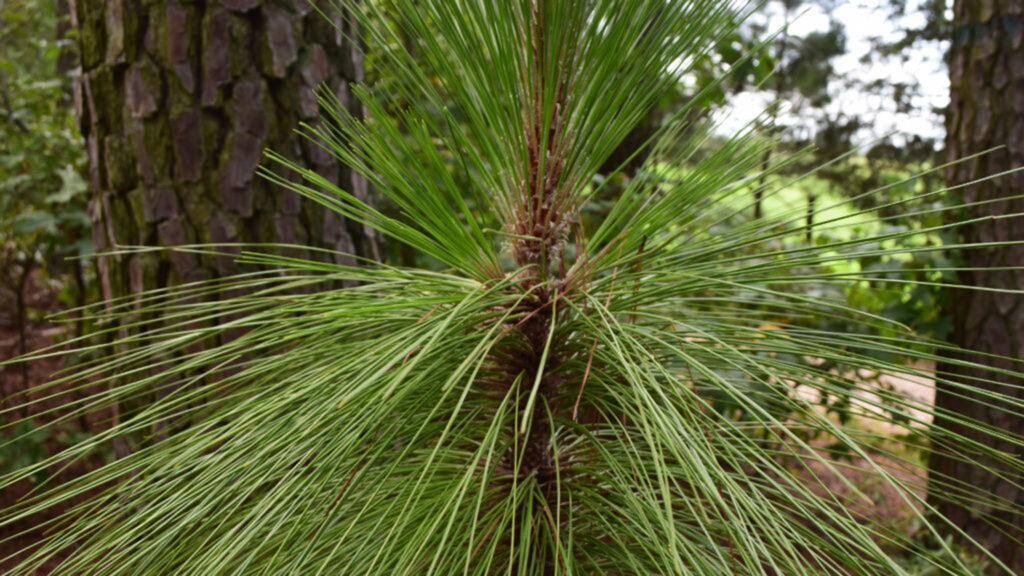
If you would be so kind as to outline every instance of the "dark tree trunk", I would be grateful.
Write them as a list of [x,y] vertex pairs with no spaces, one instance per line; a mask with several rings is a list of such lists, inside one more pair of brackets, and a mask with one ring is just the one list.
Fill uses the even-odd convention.
[[[366,181],[337,164],[319,148],[293,133],[300,121],[312,121],[318,113],[312,89],[323,82],[356,108],[351,84],[362,80],[361,53],[305,0],[213,0],[144,2],[140,0],[74,0],[75,23],[79,31],[82,74],[76,93],[81,129],[87,140],[93,200],[94,239],[100,252],[118,246],[253,242],[279,242],[331,248],[379,260],[379,252],[373,232],[270,185],[253,174],[267,147],[318,170],[362,198],[368,195]],[[98,265],[103,297],[118,296],[181,282],[222,276],[237,271],[231,258],[206,258],[186,253],[151,253],[101,258]],[[339,15],[337,24],[350,32],[350,25]]]
[[659,112],[655,109],[648,113],[646,117],[631,130],[603,164],[600,170],[602,174],[608,174],[617,169],[633,178],[643,166],[650,154],[651,146],[644,148],[645,144],[655,135],[659,127],[657,116]]
[[[324,83],[358,114],[362,113],[352,88],[363,79],[362,61],[352,24],[339,14],[334,23],[326,21],[307,0],[72,0],[82,72],[74,94],[82,132],[86,139],[93,196],[90,206],[95,244],[100,253],[121,246],[173,246],[191,244],[283,243],[326,248],[377,260],[381,257],[373,231],[268,183],[254,174],[267,147],[317,171],[368,202],[367,181],[341,166],[315,144],[294,133],[301,121],[314,122],[318,112],[314,88]],[[230,256],[209,257],[183,252],[149,252],[99,257],[98,270],[101,294],[108,299],[181,283],[221,277],[241,271]],[[116,406],[113,423],[147,403],[140,397],[137,404]],[[114,442],[115,453],[121,458],[131,451],[130,439],[120,436]],[[290,255],[324,259],[322,253],[304,251]],[[162,435],[167,426],[162,422],[154,432]]]
[[[56,64],[56,69],[64,87],[64,97],[70,104],[72,95],[71,82],[65,79],[78,65],[77,51],[70,46],[62,45]],[[57,23],[55,33],[56,38],[59,43],[67,42],[72,28],[71,8],[68,0],[56,0],[56,7]]]
[[[957,185],[1024,165],[1024,0],[957,0],[954,5],[954,35],[950,59],[951,103],[947,120],[947,152],[952,161],[999,145],[1006,147],[949,168],[947,176],[950,185]],[[1002,477],[966,459],[978,459],[977,452],[962,442],[951,442],[943,430],[949,430],[1003,451],[1009,459],[1024,457],[1017,448],[988,434],[964,428],[950,420],[953,415],[974,419],[1019,435],[1024,434],[1024,419],[1004,403],[963,392],[952,385],[939,384],[936,400],[939,428],[934,435],[929,499],[940,511],[1009,566],[1016,573],[1024,573],[1024,528],[1020,510],[1024,503],[1024,479],[1002,468]],[[953,353],[949,358],[971,361],[1001,369],[1021,370],[1021,364],[1010,359],[1024,359],[1024,295],[955,289],[950,295],[953,330],[950,343],[972,352]],[[981,270],[961,272],[961,284],[1013,290],[1024,290],[1024,272],[997,269],[1024,265],[1024,246],[1002,246],[965,250],[963,265]],[[1024,219],[998,216],[1024,212],[1024,202],[1019,197],[967,208],[961,218],[993,217],[963,229],[964,241],[974,243],[1024,241]],[[983,370],[966,369],[945,363],[938,370],[955,381],[971,384],[993,392],[1024,399],[1023,380]],[[1024,192],[1024,174],[1018,173],[964,188],[965,202],[988,201]],[[1000,471],[1000,465],[991,458],[982,458],[980,464]],[[1018,509],[1005,511],[992,500],[993,496]]]
[[815,209],[817,197],[814,193],[809,193],[807,198],[806,221],[806,225],[805,238],[808,244],[813,243],[813,229],[814,225]]

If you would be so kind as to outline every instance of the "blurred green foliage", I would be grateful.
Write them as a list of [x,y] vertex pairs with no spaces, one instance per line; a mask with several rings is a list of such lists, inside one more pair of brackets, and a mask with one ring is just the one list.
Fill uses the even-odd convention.
[[80,260],[68,259],[93,253],[87,210],[89,186],[82,176],[86,150],[76,126],[73,91],[76,60],[74,35],[68,19],[66,4],[57,1],[7,0],[0,2],[0,134],[0,253],[0,311],[18,326],[24,340],[25,324],[32,315],[28,290],[54,291],[65,305],[80,305],[88,299],[90,269]]
[[81,175],[85,159],[83,140],[76,127],[72,93],[74,53],[74,40],[64,15],[59,14],[58,3],[27,0],[7,0],[0,4],[0,130],[4,134],[0,141],[0,245],[6,265],[2,282],[7,292],[17,289],[15,278],[27,268],[38,268],[58,281],[59,286],[75,284],[63,280],[75,272],[76,265],[64,261],[69,256],[89,255],[92,251],[87,211],[88,185]]

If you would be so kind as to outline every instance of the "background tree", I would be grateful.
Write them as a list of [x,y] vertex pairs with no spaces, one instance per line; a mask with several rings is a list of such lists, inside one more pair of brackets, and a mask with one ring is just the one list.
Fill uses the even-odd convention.
[[[783,40],[791,44],[788,67],[784,61],[767,89],[785,78],[806,78],[794,83],[806,88],[790,90],[782,101],[793,106],[779,112],[777,130],[789,151],[812,148],[816,153],[796,159],[787,157],[783,172],[792,176],[814,169],[815,176],[781,191],[778,198],[768,200],[766,210],[785,210],[806,198],[806,242],[816,242],[815,221],[818,206],[841,203],[879,219],[875,225],[895,232],[905,227],[929,228],[942,223],[938,217],[949,205],[945,194],[922,194],[943,189],[942,172],[934,170],[942,133],[928,127],[942,118],[946,88],[938,99],[932,92],[931,71],[946,75],[942,56],[948,36],[943,2],[936,0],[877,2],[794,2],[792,29],[799,34],[785,34]],[[897,278],[911,279],[917,270],[929,269],[935,282],[955,283],[947,251],[926,250],[897,255],[865,256],[850,265],[888,275],[887,280],[846,286],[842,296],[853,305],[867,308],[933,337],[944,339],[951,324],[942,304],[946,295],[940,286],[915,283],[892,283]],[[923,247],[958,243],[949,232],[942,230],[919,234],[913,241]],[[742,111],[773,95],[769,92],[747,93],[733,105]],[[782,3],[774,3],[777,25],[785,22]],[[862,20],[855,23],[844,18],[870,19],[878,24],[866,30]],[[767,19],[756,21],[763,35]]]
[[[323,82],[358,113],[351,86],[362,79],[362,58],[352,39],[357,37],[351,23],[339,15],[328,23],[305,1],[226,0],[204,3],[169,1],[142,4],[125,0],[76,0],[75,6],[82,70],[77,99],[81,129],[86,138],[93,198],[94,241],[100,252],[119,246],[168,246],[190,244],[253,242],[299,243],[379,259],[374,232],[288,194],[270,193],[265,182],[253,176],[267,146],[312,166],[330,180],[367,199],[366,181],[340,165],[317,145],[294,134],[299,121],[312,121],[318,113],[313,90]],[[109,298],[185,281],[208,279],[237,271],[231,258],[212,258],[184,252],[150,252],[100,258],[99,267],[103,296]]]
[[[1007,441],[1008,435],[1024,433],[1024,418],[1016,400],[1024,397],[1024,381],[1017,375],[1000,371],[1019,370],[1024,354],[1024,256],[1024,198],[1024,173],[1018,172],[971,184],[978,176],[997,175],[1024,166],[1024,43],[1024,0],[979,1],[958,0],[954,3],[953,38],[950,56],[951,103],[947,118],[947,158],[970,158],[947,169],[949,185],[960,185],[965,205],[963,217],[972,223],[963,229],[963,241],[980,245],[961,252],[966,269],[959,274],[962,284],[996,289],[994,295],[965,290],[951,290],[950,303],[953,325],[950,343],[973,351],[949,351],[938,372],[951,380],[938,383],[936,406],[941,429],[933,437],[930,499],[940,513],[954,520],[965,532],[952,531],[958,538],[973,537],[1017,571],[1024,574],[1024,524],[1017,512],[1024,503],[1024,476],[999,459],[981,463],[970,461],[981,445],[1001,450],[1009,460],[1024,458],[1020,447]],[[963,425],[962,416],[989,423],[995,430],[981,431]],[[960,364],[965,360],[993,367],[994,372]],[[972,442],[957,441],[956,433],[965,435]],[[999,495],[986,498],[978,494]]]
[[[779,107],[785,103],[790,106],[787,114],[801,119],[802,124],[779,129],[782,138],[796,142],[798,146],[802,140],[814,139],[814,122],[807,119],[829,120],[822,110],[831,100],[831,84],[834,74],[832,60],[845,52],[845,38],[842,25],[830,19],[828,30],[811,32],[801,36],[790,33],[790,28],[799,11],[814,6],[826,11],[835,4],[834,0],[781,0],[767,4],[763,14],[765,18],[753,23],[749,30],[755,38],[773,32],[772,27],[779,27],[779,38],[767,49],[772,50],[775,70],[762,86],[771,96],[772,101],[769,107],[770,125],[774,125],[779,119]],[[752,208],[753,218],[760,219],[763,215],[763,196],[772,165],[773,150],[766,149],[762,161],[761,186],[755,189]],[[814,197],[812,193],[808,197],[809,206],[814,205]],[[812,131],[811,137],[799,133]]]
[[[273,193],[255,173],[268,146],[315,168],[321,175],[368,201],[367,181],[335,161],[319,145],[295,133],[299,122],[314,122],[319,108],[313,91],[323,83],[357,114],[362,110],[351,90],[363,77],[363,63],[352,22],[341,13],[328,21],[307,1],[238,0],[199,3],[170,0],[146,4],[121,0],[76,0],[75,9],[82,69],[76,102],[89,160],[93,241],[99,253],[115,251],[96,260],[102,295],[105,299],[141,294],[144,290],[216,278],[240,272],[233,258],[190,251],[116,252],[117,247],[255,243],[277,243],[307,246],[299,254],[325,258],[319,247],[338,251],[327,259],[352,263],[354,257],[381,259],[374,232],[292,194]],[[126,439],[118,439],[114,446],[121,457],[131,449]],[[136,410],[139,402],[118,405],[118,412]],[[240,248],[229,246],[217,249],[220,254],[237,253]]]

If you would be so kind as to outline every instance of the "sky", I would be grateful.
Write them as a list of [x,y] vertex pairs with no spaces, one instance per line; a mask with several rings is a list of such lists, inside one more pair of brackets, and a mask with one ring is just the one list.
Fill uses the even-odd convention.
[[[901,22],[893,21],[885,5],[888,0],[840,0],[831,16],[845,28],[848,52],[833,61],[837,73],[864,81],[879,79],[916,83],[920,84],[920,95],[913,100],[914,112],[907,114],[897,113],[892,99],[882,95],[871,95],[856,91],[836,90],[828,111],[833,114],[841,111],[863,119],[873,127],[858,135],[859,144],[893,132],[897,142],[905,136],[918,135],[941,139],[944,132],[941,118],[931,110],[948,104],[949,83],[943,56],[947,46],[936,44],[914,48],[907,63],[895,58],[889,61],[866,63],[860,59],[870,52],[870,39],[874,36],[890,39],[896,37],[899,27],[911,28],[924,26],[924,16],[911,10]],[[734,97],[731,118],[722,125],[727,132],[741,126],[765,109],[770,99],[763,93],[747,92]],[[810,32],[828,30],[830,15],[816,6],[801,13],[790,27],[792,35],[802,36]],[[783,23],[781,16],[770,19],[769,30],[780,29]],[[791,117],[787,123],[800,121]],[[920,3],[916,0],[909,0],[915,5]]]

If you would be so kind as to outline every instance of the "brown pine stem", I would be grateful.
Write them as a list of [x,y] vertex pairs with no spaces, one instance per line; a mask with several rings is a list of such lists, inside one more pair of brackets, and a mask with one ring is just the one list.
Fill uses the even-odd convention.
[[543,10],[540,0],[531,4],[531,29],[529,50],[531,54],[534,73],[532,97],[524,108],[523,115],[525,122],[524,134],[527,147],[527,171],[521,182],[521,200],[512,227],[513,233],[519,237],[514,244],[513,255],[518,266],[534,268],[532,274],[540,278],[547,277],[552,262],[559,262],[562,254],[569,220],[567,212],[558,200],[558,190],[565,164],[565,152],[562,145],[565,130],[563,108],[565,95],[568,84],[566,77],[559,77],[553,88],[555,99],[551,122],[545,134],[544,129],[544,97],[547,86],[544,69],[545,45],[543,35]]
[[526,382],[539,382],[538,396],[533,409],[533,422],[525,444],[521,474],[537,473],[540,480],[552,471],[550,429],[547,410],[552,406],[558,391],[558,382],[552,375],[558,362],[550,361],[542,366],[542,359],[555,316],[555,306],[548,286],[538,286],[550,278],[550,263],[559,261],[565,240],[564,219],[555,202],[556,190],[564,161],[559,157],[560,111],[562,97],[561,82],[557,83],[555,110],[548,131],[544,134],[544,98],[547,87],[544,70],[544,44],[543,0],[531,2],[530,25],[530,49],[534,71],[532,97],[524,110],[527,144],[527,169],[522,191],[523,201],[512,227],[518,235],[535,239],[519,238],[514,245],[514,258],[519,266],[528,267],[524,288],[535,292],[519,330],[523,337],[528,359],[522,367],[510,366],[516,373],[513,377],[523,374]]
[[[524,454],[520,472],[521,477],[536,474],[538,483],[543,485],[554,478],[554,466],[551,442],[549,412],[555,412],[560,380],[555,373],[560,363],[557,359],[557,354],[552,354],[548,342],[552,324],[555,320],[554,303],[549,300],[550,296],[543,294],[540,311],[523,326],[522,331],[528,351],[528,357],[523,370],[525,376],[523,381],[532,384],[538,382],[537,397],[534,404],[530,428],[524,446]],[[547,362],[544,361],[545,348],[549,348]]]
[[[521,289],[527,296],[517,312],[518,320],[502,336],[503,348],[491,357],[508,387],[519,381],[516,426],[524,416],[530,419],[529,429],[518,440],[523,454],[517,468],[515,448],[506,453],[505,465],[522,481],[532,477],[545,495],[546,502],[537,503],[535,518],[551,517],[550,511],[556,507],[555,491],[556,465],[552,436],[553,420],[561,416],[562,380],[560,369],[563,362],[564,347],[548,340],[555,334],[560,294],[565,290],[567,270],[563,258],[570,225],[576,216],[562,187],[568,144],[565,102],[572,87],[569,77],[561,71],[553,83],[545,77],[545,67],[544,0],[532,0],[529,18],[528,42],[525,48],[532,66],[532,88],[522,106],[523,134],[526,146],[525,169],[519,181],[519,197],[508,228],[512,237],[512,256],[520,271]],[[561,46],[559,62],[571,59],[572,46]],[[554,574],[555,562],[553,556],[546,561],[543,574]],[[537,388],[532,407],[526,407],[535,384]],[[545,119],[546,101],[552,106],[549,119]]]

